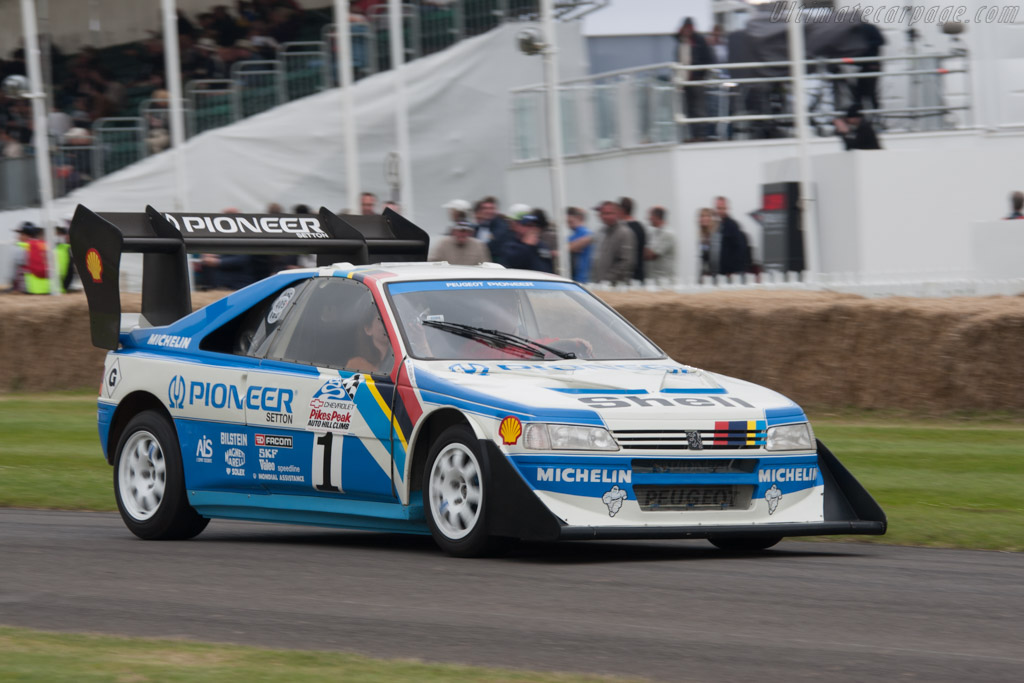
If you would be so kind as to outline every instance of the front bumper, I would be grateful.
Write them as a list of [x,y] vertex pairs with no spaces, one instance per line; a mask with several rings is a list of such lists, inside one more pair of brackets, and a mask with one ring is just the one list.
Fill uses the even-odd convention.
[[[887,521],[884,512],[865,489],[821,442],[817,441],[817,464],[822,481],[813,489],[821,491],[820,519],[775,522],[765,515],[755,521],[750,514],[736,517],[734,512],[714,517],[699,512],[674,514],[660,513],[641,513],[643,517],[651,517],[650,521],[637,524],[622,518],[604,523],[573,524],[556,515],[533,488],[493,441],[481,440],[481,447],[485,456],[490,493],[487,497],[487,518],[491,534],[532,540],[662,538],[760,537],[852,534],[880,535],[886,532]],[[682,519],[694,519],[693,523],[677,523]]]

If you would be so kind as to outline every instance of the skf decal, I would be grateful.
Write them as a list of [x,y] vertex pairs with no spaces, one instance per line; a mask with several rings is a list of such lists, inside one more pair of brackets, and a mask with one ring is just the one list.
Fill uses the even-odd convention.
[[602,496],[602,502],[607,505],[610,517],[614,517],[621,508],[628,495],[626,491],[621,489],[616,485]]
[[778,488],[776,484],[774,484],[766,491],[765,496],[768,506],[770,515],[776,511],[779,502],[783,496],[782,492]]
[[517,443],[522,433],[522,426],[520,420],[514,416],[506,416],[499,425],[499,436],[501,436],[503,445],[513,445]]
[[94,283],[102,283],[103,266],[101,256],[97,249],[91,248],[86,251],[86,268]]

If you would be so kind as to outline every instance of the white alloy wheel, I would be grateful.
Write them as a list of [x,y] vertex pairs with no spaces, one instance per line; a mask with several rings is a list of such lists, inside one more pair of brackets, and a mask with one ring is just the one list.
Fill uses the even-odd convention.
[[165,495],[167,475],[165,458],[158,439],[149,431],[141,430],[133,433],[122,449],[118,472],[118,482],[122,503],[127,513],[133,518],[140,521],[148,520],[157,512]]
[[449,539],[456,540],[464,538],[474,530],[481,516],[483,499],[482,470],[475,454],[466,445],[456,442],[447,445],[437,456],[430,471],[428,489],[430,512],[440,532]]

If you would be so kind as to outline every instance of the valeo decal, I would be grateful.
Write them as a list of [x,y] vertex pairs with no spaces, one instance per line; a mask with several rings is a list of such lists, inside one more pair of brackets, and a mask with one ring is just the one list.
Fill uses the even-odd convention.
[[500,423],[498,432],[502,440],[502,445],[515,445],[522,434],[522,425],[519,419],[514,416],[507,416]]

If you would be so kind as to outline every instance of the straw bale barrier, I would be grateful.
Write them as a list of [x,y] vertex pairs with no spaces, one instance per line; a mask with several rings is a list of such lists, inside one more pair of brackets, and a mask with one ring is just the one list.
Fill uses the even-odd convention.
[[[601,296],[678,361],[772,387],[803,405],[821,408],[898,409],[912,412],[987,411],[1024,412],[1024,297],[921,299],[899,298],[873,299],[826,292],[719,292],[684,296],[667,292],[605,292]],[[0,296],[0,392],[45,391],[99,387],[104,351],[91,347],[86,300],[80,293],[59,297]],[[217,299],[217,293],[196,293],[193,304],[198,307]],[[124,310],[139,310],[139,295],[124,295]]]

